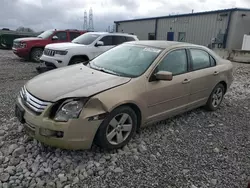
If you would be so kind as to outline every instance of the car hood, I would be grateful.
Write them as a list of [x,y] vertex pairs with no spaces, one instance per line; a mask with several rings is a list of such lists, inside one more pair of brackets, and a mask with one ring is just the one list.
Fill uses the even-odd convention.
[[68,49],[80,47],[85,46],[85,45],[73,43],[71,42],[67,42],[63,43],[59,43],[46,45],[46,48],[57,50],[68,50]]
[[64,98],[79,97],[88,97],[98,93],[118,86],[129,82],[132,78],[121,77],[109,74],[95,70],[81,64],[55,69],[42,74],[35,77],[26,83],[25,87],[31,94],[40,99],[46,101],[55,102],[59,100]]
[[43,39],[36,37],[27,37],[25,38],[18,38],[13,41],[18,42],[24,42],[38,40],[43,40]]

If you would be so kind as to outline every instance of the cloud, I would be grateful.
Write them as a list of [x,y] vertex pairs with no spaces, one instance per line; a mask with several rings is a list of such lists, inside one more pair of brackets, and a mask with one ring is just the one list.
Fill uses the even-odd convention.
[[94,17],[93,16],[95,30],[106,30],[109,25],[113,27],[113,22],[118,20],[168,15],[173,13],[177,14],[192,12],[193,8],[195,13],[196,12],[236,7],[250,7],[249,0],[192,0],[177,0],[173,1],[165,0],[119,0],[45,0],[1,0],[0,13],[0,28],[6,27],[8,28],[15,29],[20,26],[29,27],[37,31],[56,28],[59,29],[73,28],[78,29],[83,29],[84,11],[89,10],[92,6]]

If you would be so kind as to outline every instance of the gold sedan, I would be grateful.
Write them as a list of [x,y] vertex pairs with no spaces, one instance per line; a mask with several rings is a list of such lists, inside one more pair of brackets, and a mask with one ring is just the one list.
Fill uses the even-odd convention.
[[36,77],[27,82],[21,90],[17,100],[15,110],[17,118],[23,123],[28,134],[38,140],[48,145],[68,149],[89,149],[95,143],[102,148],[111,149],[119,148],[127,144],[136,131],[142,127],[167,118],[204,105],[209,110],[218,110],[224,95],[233,81],[232,70],[233,66],[230,61],[222,59],[211,50],[202,46],[185,43],[162,41],[134,41],[117,46],[92,60],[87,65],[79,64],[47,72]]

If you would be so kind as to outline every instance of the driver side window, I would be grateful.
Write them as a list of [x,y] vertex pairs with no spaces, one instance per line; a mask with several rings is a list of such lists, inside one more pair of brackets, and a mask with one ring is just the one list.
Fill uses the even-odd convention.
[[172,72],[173,75],[177,75],[185,73],[188,71],[188,65],[186,51],[185,49],[181,49],[179,50],[175,50],[169,53],[160,63],[157,68],[157,71],[167,71]]
[[65,41],[67,40],[67,32],[61,31],[58,32],[54,34],[56,35],[53,35],[58,37],[58,40]]

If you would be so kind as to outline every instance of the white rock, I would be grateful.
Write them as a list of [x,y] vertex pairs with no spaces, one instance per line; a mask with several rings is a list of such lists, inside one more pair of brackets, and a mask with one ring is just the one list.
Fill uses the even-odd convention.
[[135,170],[136,173],[141,173],[143,171],[140,169]]
[[0,130],[0,136],[4,136],[5,135],[5,131],[4,130]]
[[99,176],[101,176],[106,172],[102,170],[98,172]]
[[116,173],[122,173],[123,172],[123,168],[122,170],[119,166],[117,169],[116,167],[113,171]]
[[219,148],[214,148],[214,152],[217,153],[221,152],[220,151]]
[[211,124],[207,126],[211,128],[216,126],[214,125],[216,124]]
[[0,181],[3,182],[7,182],[9,180],[10,176],[10,174],[6,172],[2,173],[0,175]]
[[147,151],[147,150],[146,146],[141,144],[140,146],[139,144],[139,148],[138,148],[141,153],[145,151]]
[[9,146],[8,150],[8,154],[12,154],[13,151],[17,148],[18,148],[18,145],[17,144],[13,144]]
[[216,185],[217,183],[217,179],[211,179],[211,184]]
[[59,174],[58,177],[60,181],[60,182],[64,182],[67,181],[67,177],[63,174]]

